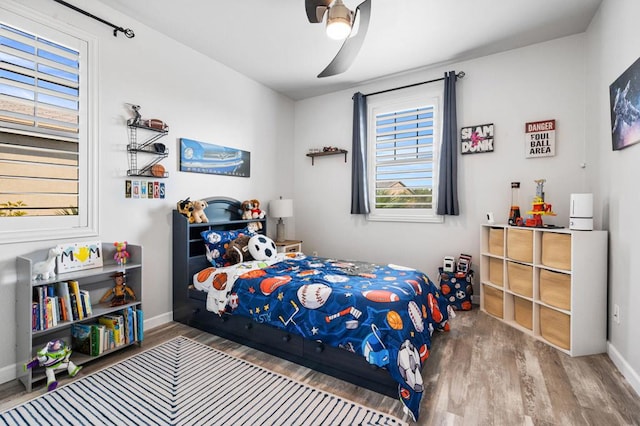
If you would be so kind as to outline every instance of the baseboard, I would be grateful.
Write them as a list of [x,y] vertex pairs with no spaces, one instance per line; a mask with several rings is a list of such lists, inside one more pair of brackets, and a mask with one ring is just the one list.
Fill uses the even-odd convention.
[[144,323],[144,329],[146,330],[154,328],[159,326],[165,324],[169,323],[173,321],[173,312],[168,312],[151,318],[145,318]]
[[629,364],[621,355],[617,349],[610,343],[612,342],[607,342],[607,353],[614,364],[629,383],[636,393],[640,396],[640,376]]
[[16,369],[17,368],[16,364],[11,364],[11,365],[4,367],[0,369],[0,384],[8,382],[13,380],[17,378]]

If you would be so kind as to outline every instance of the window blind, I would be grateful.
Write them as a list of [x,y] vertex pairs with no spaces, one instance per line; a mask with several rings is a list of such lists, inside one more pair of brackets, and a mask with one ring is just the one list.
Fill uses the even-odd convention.
[[417,108],[406,109],[375,115],[375,208],[432,209],[434,142],[434,106],[425,106]]
[[28,216],[77,215],[79,187],[80,55],[78,51],[0,22],[0,216]]

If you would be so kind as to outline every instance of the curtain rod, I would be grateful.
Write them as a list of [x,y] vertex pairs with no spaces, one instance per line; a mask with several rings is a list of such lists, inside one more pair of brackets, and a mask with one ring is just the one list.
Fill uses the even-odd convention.
[[114,37],[117,37],[117,33],[118,31],[122,32],[128,38],[132,38],[135,36],[134,31],[128,28],[126,29],[115,25],[107,21],[92,14],[81,9],[62,0],[54,0],[54,1],[82,14],[98,21],[113,28],[114,28],[113,33]]
[[[436,82],[444,80],[444,78],[440,78],[436,79],[433,79],[428,81],[420,82],[412,84],[394,88],[379,91],[363,95],[366,97],[376,95],[393,91],[412,87],[420,85],[425,84]],[[460,72],[456,74],[456,79],[460,79],[464,78],[465,74],[463,71]]]

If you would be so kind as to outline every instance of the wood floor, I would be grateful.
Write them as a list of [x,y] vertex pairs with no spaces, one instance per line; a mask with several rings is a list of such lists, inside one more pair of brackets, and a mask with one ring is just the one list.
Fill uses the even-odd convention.
[[[624,379],[605,354],[584,357],[572,358],[492,318],[476,309],[459,313],[452,321],[452,332],[435,334],[431,354],[423,371],[425,386],[419,425],[640,425],[640,398]],[[176,323],[171,323],[146,332],[143,348],[133,347],[86,365],[77,377],[81,377],[178,335],[182,335],[314,386],[405,419],[401,404],[394,399],[377,394],[243,346]],[[0,385],[0,412],[45,392],[43,387],[27,395],[19,381],[15,381]],[[62,385],[72,380],[59,373]]]

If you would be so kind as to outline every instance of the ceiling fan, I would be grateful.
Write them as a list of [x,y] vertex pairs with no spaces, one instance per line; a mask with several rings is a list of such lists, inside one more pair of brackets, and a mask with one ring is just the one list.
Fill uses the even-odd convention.
[[[370,19],[371,5],[371,0],[366,0],[361,3],[352,11],[345,6],[342,0],[305,0],[305,6],[308,19],[310,23],[321,23],[326,16],[326,30],[329,37],[337,39],[345,39],[338,53],[330,63],[317,77],[321,78],[335,75],[346,71],[355,59],[364,41]],[[357,33],[352,33],[358,18]]]

